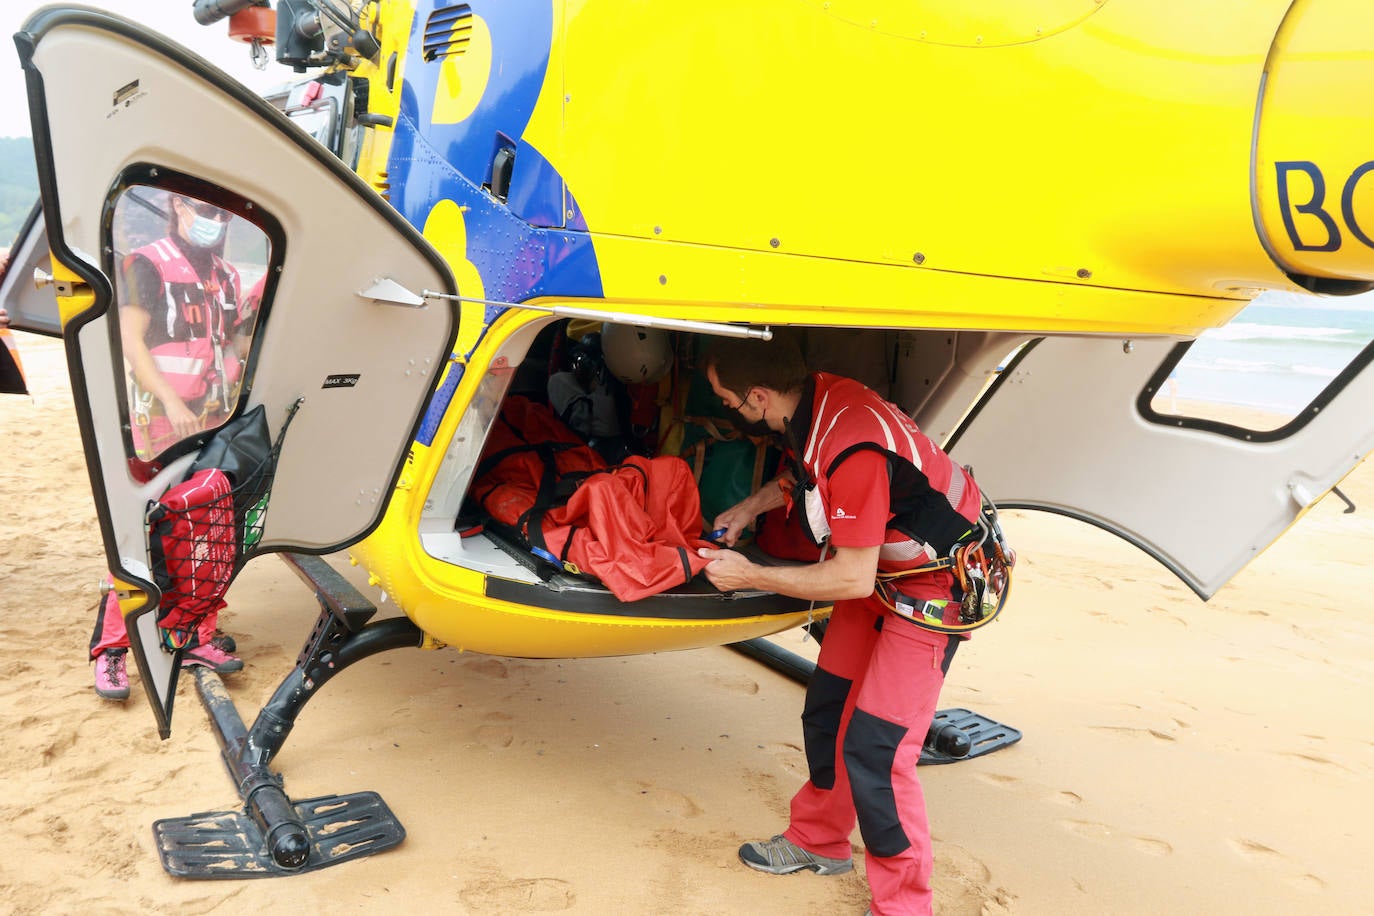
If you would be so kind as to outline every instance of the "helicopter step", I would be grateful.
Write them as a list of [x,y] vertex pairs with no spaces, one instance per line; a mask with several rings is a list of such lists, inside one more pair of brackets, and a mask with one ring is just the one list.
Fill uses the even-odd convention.
[[321,612],[293,668],[260,711],[251,729],[247,729],[221,679],[206,667],[193,669],[197,690],[221,749],[222,758],[245,806],[238,812],[210,812],[156,822],[154,832],[164,870],[175,876],[196,879],[246,878],[300,873],[390,849],[404,840],[405,830],[377,793],[365,792],[293,802],[285,793],[281,776],[269,768],[307,703],[330,678],[352,664],[389,649],[421,646],[423,632],[406,617],[368,622],[377,609],[321,558],[289,553],[281,557],[315,592]]

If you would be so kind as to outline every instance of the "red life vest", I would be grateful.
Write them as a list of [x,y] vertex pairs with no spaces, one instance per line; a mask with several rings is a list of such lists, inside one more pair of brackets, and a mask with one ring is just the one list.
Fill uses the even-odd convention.
[[[164,335],[174,339],[149,348],[154,365],[187,405],[208,396],[218,397],[225,406],[230,403],[231,388],[240,376],[241,368],[236,354],[229,344],[225,326],[225,311],[236,311],[240,299],[238,274],[235,268],[217,255],[212,255],[211,278],[201,278],[180,248],[171,239],[161,239],[135,250],[125,259],[126,273],[137,258],[142,257],[156,270],[162,285],[164,311],[150,311],[151,319],[164,325]],[[189,328],[189,335],[177,331],[178,318]]]

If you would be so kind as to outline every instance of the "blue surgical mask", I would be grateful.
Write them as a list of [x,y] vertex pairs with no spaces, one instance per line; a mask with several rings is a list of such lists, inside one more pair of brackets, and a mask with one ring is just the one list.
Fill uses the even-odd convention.
[[188,240],[198,247],[207,248],[215,245],[222,239],[227,223],[214,219],[198,215],[197,214],[187,232]]

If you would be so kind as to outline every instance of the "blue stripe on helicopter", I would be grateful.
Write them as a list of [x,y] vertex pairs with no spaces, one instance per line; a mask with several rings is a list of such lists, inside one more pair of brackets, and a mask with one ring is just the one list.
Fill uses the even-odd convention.
[[[465,208],[467,252],[440,252],[451,259],[466,256],[481,276],[486,299],[502,302],[518,302],[540,297],[600,298],[603,294],[599,268],[582,212],[555,166],[523,137],[545,79],[552,32],[552,7],[548,4],[469,3],[491,33],[492,56],[490,74],[480,103],[470,115],[453,124],[433,124],[422,113],[433,112],[444,60],[425,61],[423,51],[425,28],[436,8],[451,19],[457,8],[443,0],[418,3],[388,167],[393,207],[420,229],[437,201],[448,199]],[[455,364],[433,399],[416,440],[429,446],[463,373]],[[491,183],[493,160],[503,147],[515,154],[507,202],[497,200],[481,186]],[[487,326],[506,310],[500,306],[487,306],[484,319]]]

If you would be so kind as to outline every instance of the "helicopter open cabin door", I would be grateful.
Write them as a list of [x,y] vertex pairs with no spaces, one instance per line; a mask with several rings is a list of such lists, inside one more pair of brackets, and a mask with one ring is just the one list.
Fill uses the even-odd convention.
[[379,523],[437,376],[447,364],[459,322],[455,303],[422,297],[422,291],[457,292],[445,262],[410,225],[319,144],[237,83],[188,52],[119,17],[91,10],[49,8],[34,15],[16,38],[26,70],[39,178],[74,398],[113,585],[130,641],[162,735],[168,736],[180,648],[194,644],[232,576],[249,556],[266,551],[330,552],[362,538]]
[[957,461],[971,465],[979,481],[1002,507],[1040,509],[1084,520],[1120,536],[1154,556],[1203,598],[1209,598],[1336,485],[1374,448],[1374,342],[1356,343],[1331,369],[1330,383],[1312,390],[1311,401],[1288,416],[1228,409],[1212,417],[1186,402],[1174,409],[1171,376],[1186,366],[1190,346],[1165,338],[1128,341],[1103,337],[1048,337],[1028,344],[1007,366],[946,447]]

